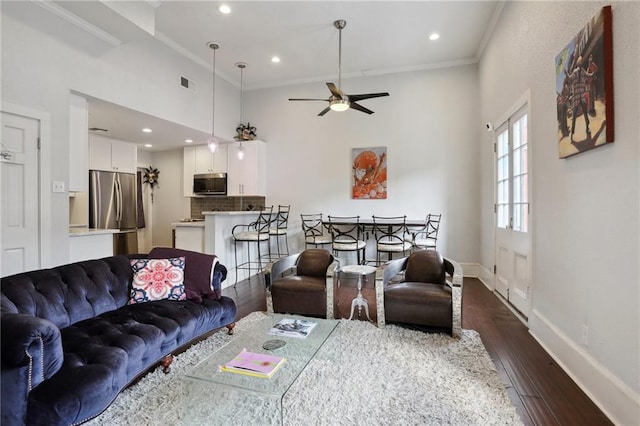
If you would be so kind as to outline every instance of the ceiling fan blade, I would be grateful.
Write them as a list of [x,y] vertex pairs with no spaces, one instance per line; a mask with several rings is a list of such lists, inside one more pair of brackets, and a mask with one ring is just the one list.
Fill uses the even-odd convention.
[[368,109],[354,102],[350,102],[350,108],[363,112],[368,114],[372,114],[375,112],[373,111]]
[[330,107],[328,107],[326,108],[319,113],[318,116],[322,116],[326,114],[326,113],[330,111]]
[[389,96],[389,93],[385,92],[381,92],[381,93],[358,94],[354,95],[349,95],[349,100],[358,102],[356,101],[367,99],[380,97]]
[[329,89],[333,95],[341,99],[344,95],[337,87],[334,83],[327,82],[326,84]]
[[327,102],[330,100],[326,99],[307,98],[290,98],[287,100],[292,101],[322,101]]

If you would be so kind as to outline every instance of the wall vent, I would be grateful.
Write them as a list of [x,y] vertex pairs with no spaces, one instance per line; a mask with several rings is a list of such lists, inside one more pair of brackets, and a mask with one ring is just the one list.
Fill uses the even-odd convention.
[[180,75],[180,86],[186,89],[193,91],[195,91],[196,86],[196,82],[188,77]]

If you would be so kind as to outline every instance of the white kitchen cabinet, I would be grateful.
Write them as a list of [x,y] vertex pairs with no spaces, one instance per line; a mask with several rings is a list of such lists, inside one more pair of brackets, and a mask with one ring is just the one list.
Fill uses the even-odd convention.
[[226,146],[219,146],[216,153],[211,153],[207,145],[199,145],[195,147],[195,174],[208,173],[222,173],[227,172],[227,157]]
[[136,173],[137,155],[137,149],[135,144],[97,135],[89,135],[89,165],[91,170],[99,170],[126,173]]
[[183,192],[185,197],[189,196],[193,196],[193,175],[207,173],[223,173],[227,172],[227,145],[220,145],[216,153],[211,153],[207,145],[197,145],[185,147],[183,151]]
[[244,149],[244,157],[241,161],[237,155],[238,142],[228,145],[228,195],[258,195],[262,196],[266,195],[266,146],[263,141],[255,140],[253,141],[243,141],[242,145]]
[[69,181],[68,190],[71,192],[88,192],[88,186],[89,153],[88,136],[88,104],[86,98],[71,93],[70,98],[69,121]]

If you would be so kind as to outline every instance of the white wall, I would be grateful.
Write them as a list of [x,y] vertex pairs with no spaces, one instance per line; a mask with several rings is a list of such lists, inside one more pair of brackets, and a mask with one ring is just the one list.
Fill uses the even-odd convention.
[[183,149],[158,152],[153,154],[154,166],[160,171],[158,184],[154,189],[154,201],[151,207],[153,214],[153,246],[172,247],[172,230],[171,223],[177,223],[180,219],[191,217],[190,210],[190,198],[183,196]]
[[[245,94],[245,116],[257,129],[258,137],[267,142],[267,205],[292,204],[291,227],[299,226],[299,214],[321,212],[326,215],[358,215],[369,218],[373,215],[406,215],[410,218],[424,218],[427,212],[444,214],[437,247],[446,254],[461,262],[477,262],[479,258],[479,221],[477,216],[479,169],[477,70],[475,66],[463,67],[376,77],[343,80],[342,88],[348,93],[390,92],[390,97],[361,101],[362,105],[376,112],[371,116],[351,109],[342,113],[330,112],[321,118],[316,115],[327,105],[317,102],[288,102],[289,97],[326,98],[330,94],[324,83],[317,83],[285,88],[252,91]],[[388,158],[388,198],[384,200],[352,200],[350,187],[352,148],[386,146]]]
[[[640,282],[639,259],[640,211],[639,150],[638,145],[640,92],[638,83],[640,50],[639,41],[640,4],[632,2],[613,2],[615,142],[566,159],[558,159],[554,57],[601,7],[612,2],[507,2],[492,38],[483,55],[479,70],[482,121],[493,121],[503,114],[527,89],[531,89],[531,112],[530,116],[532,161],[533,273],[533,313],[529,321],[530,331],[617,424],[637,424],[640,414],[639,400],[640,378]],[[493,159],[491,135],[485,132],[482,139],[482,184],[480,206],[482,214],[481,263],[488,271],[493,263]],[[582,345],[581,332],[583,324],[588,327],[588,345]]]
[[[2,101],[49,113],[51,117],[51,140],[50,155],[42,159],[45,171],[50,164],[49,182],[56,180],[68,182],[69,95],[71,90],[98,98],[209,133],[211,126],[211,72],[179,55],[141,30],[123,44],[113,48],[30,2],[2,2],[1,42],[2,70]],[[52,254],[51,265],[66,263],[68,259],[68,198],[66,193],[52,193],[50,207],[51,235],[43,235],[43,244],[49,245]],[[225,81],[218,80],[216,87],[216,104],[229,103],[229,108],[216,108],[216,130],[224,137],[232,137],[237,123],[238,89]],[[187,75],[199,83],[197,92],[182,89],[179,85],[179,75]],[[172,178],[167,171],[163,176],[166,181]],[[50,190],[51,183],[43,186],[43,190]],[[181,172],[174,179],[181,179]]]

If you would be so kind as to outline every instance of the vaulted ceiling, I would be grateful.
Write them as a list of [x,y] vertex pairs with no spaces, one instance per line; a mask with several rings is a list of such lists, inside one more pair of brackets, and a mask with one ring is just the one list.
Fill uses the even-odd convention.
[[[242,80],[245,90],[312,82],[338,81],[338,31],[332,24],[337,18],[348,21],[342,33],[342,78],[376,75],[477,63],[503,5],[503,1],[240,1],[169,1],[149,0],[127,1],[43,1],[21,3],[47,11],[40,25],[44,26],[51,13],[91,33],[113,47],[135,37],[151,35],[183,56],[207,69],[212,70],[212,54],[207,42],[216,41],[222,46],[217,52],[216,70],[218,75],[239,87],[239,73],[235,64],[240,61],[249,64]],[[123,126],[138,130],[136,113],[110,104],[93,101],[93,120],[100,115]],[[162,134],[171,135],[182,130],[165,124]],[[218,11],[223,2],[230,6],[231,12],[227,14]],[[441,36],[434,42],[428,38],[434,32]],[[279,63],[270,62],[273,55],[281,58]],[[158,128],[163,124],[161,119],[155,124]],[[126,132],[117,137],[126,138]]]

